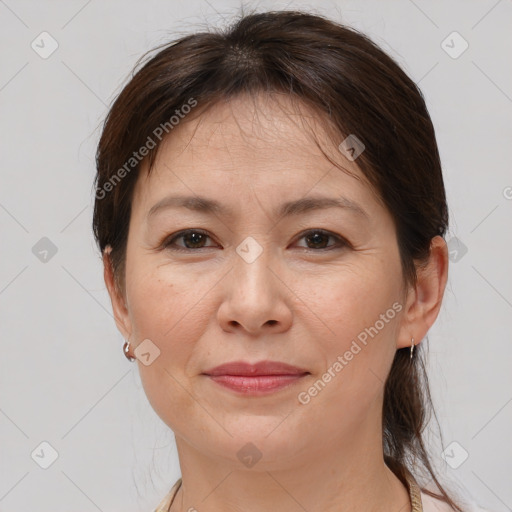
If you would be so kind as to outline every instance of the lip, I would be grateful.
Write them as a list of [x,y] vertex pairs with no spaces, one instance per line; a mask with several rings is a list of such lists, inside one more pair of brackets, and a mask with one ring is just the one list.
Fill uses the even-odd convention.
[[262,395],[272,393],[282,389],[298,381],[310,373],[305,370],[285,363],[272,361],[263,361],[253,364],[242,361],[236,361],[218,366],[204,372],[211,380],[222,386],[244,395]]
[[243,361],[236,361],[223,364],[207,370],[203,373],[210,376],[219,376],[223,375],[240,376],[252,377],[263,376],[293,376],[309,373],[306,369],[297,367],[281,362],[265,360],[255,363],[250,363]]

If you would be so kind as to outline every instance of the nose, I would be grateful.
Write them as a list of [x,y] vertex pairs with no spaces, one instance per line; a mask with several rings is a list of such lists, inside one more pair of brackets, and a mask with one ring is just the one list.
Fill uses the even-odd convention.
[[218,320],[222,329],[227,332],[243,332],[255,336],[283,332],[290,328],[292,321],[292,312],[290,308],[290,302],[293,297],[293,293],[285,282],[283,272],[280,272],[278,263],[270,258],[269,249],[264,249],[262,253],[256,260],[249,263],[237,254],[234,254],[234,266],[227,277],[223,282],[223,299],[218,311]]

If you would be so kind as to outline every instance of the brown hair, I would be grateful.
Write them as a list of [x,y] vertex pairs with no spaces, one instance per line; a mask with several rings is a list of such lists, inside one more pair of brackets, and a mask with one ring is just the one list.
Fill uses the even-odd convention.
[[[396,229],[404,282],[415,287],[417,267],[428,262],[431,238],[445,235],[448,223],[448,213],[441,167],[434,129],[421,92],[395,61],[362,33],[317,15],[292,10],[244,15],[227,29],[194,33],[162,46],[132,77],[114,103],[105,121],[96,156],[97,170],[93,227],[95,238],[102,253],[107,246],[111,246],[111,262],[119,289],[124,292],[124,266],[132,197],[141,161],[147,160],[151,171],[160,142],[174,127],[173,118],[178,119],[198,105],[191,117],[220,101],[243,94],[282,93],[312,107],[336,128],[340,143],[347,134],[354,134],[366,146],[356,163],[393,217]],[[405,474],[408,468],[414,475],[417,462],[421,463],[442,494],[423,491],[446,502],[456,510],[461,511],[436,478],[421,436],[433,409],[425,367],[423,343],[417,346],[412,365],[407,348],[397,350],[385,387],[382,421],[385,462],[406,486]]]

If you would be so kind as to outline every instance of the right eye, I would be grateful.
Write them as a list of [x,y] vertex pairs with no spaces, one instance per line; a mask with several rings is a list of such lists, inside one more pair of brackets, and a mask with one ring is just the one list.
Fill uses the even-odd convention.
[[[181,231],[168,237],[162,244],[163,248],[175,251],[186,252],[193,251],[199,249],[211,247],[211,246],[204,246],[206,240],[211,237],[204,231],[200,229],[186,229],[188,230]],[[180,239],[183,240],[184,245],[176,245],[175,242]]]

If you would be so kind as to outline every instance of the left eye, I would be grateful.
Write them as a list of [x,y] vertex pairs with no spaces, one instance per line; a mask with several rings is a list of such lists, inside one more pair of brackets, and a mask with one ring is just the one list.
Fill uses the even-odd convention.
[[[305,239],[307,243],[312,245],[314,247],[305,247],[311,249],[330,249],[336,245],[341,246],[347,245],[344,239],[339,236],[333,234],[324,230],[317,229],[315,230],[310,230],[302,234],[299,239]],[[330,238],[335,239],[337,243],[333,245],[326,246],[326,244]]]
[[[190,229],[177,233],[169,238],[162,243],[162,247],[172,250],[179,251],[193,251],[199,249],[213,247],[205,245],[206,241],[211,238],[205,231],[197,229]],[[324,230],[318,229],[305,231],[297,240],[305,239],[306,243],[306,247],[302,246],[306,249],[321,250],[329,250],[336,246],[341,247],[348,245],[347,241],[339,236]],[[334,239],[337,243],[328,245],[329,239]],[[174,242],[181,239],[184,245],[178,245]]]

